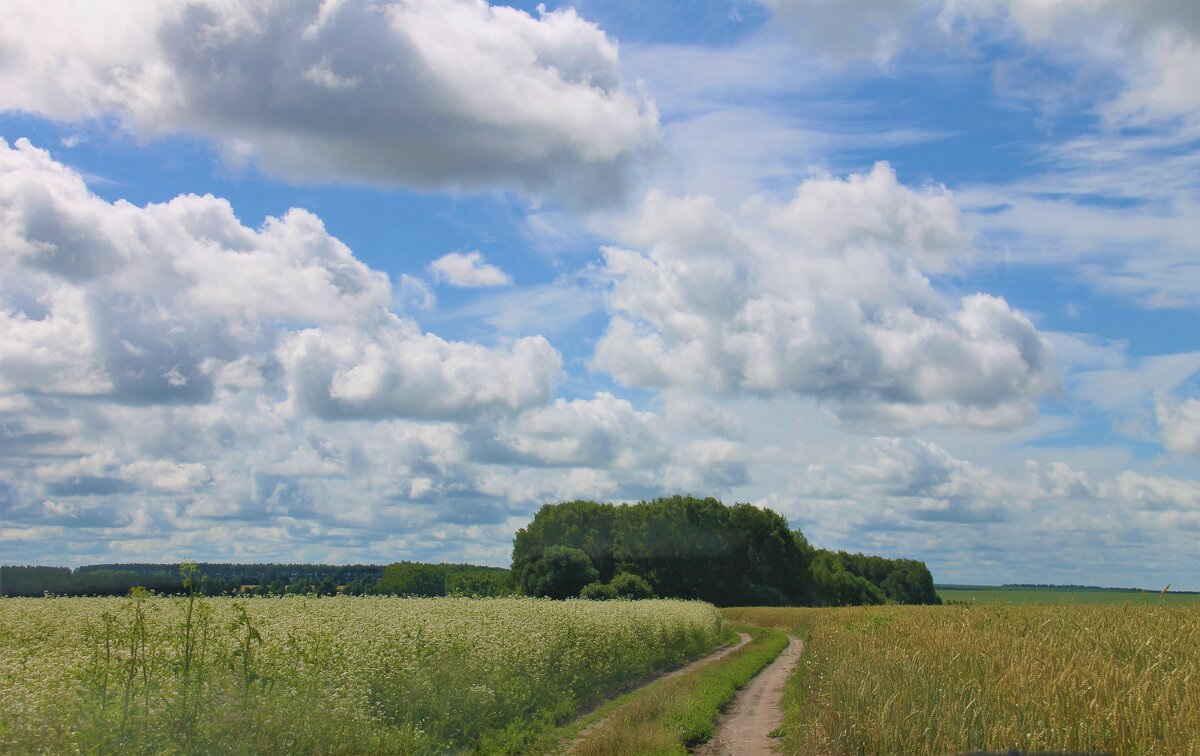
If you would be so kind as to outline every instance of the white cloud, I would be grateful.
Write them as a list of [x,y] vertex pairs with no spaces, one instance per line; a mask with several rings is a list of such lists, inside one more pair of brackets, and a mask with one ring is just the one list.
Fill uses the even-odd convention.
[[429,267],[436,279],[453,286],[465,288],[484,288],[506,286],[512,283],[510,277],[499,268],[485,262],[482,253],[476,251],[465,252],[451,252],[430,263]]
[[557,400],[550,406],[534,408],[520,415],[510,424],[501,428],[494,441],[527,464],[626,470],[653,468],[668,458],[666,441],[659,427],[659,418],[651,413],[636,411],[629,402],[606,392],[599,392],[591,399]]
[[1050,346],[1029,321],[998,298],[976,293],[954,302],[937,293],[923,271],[944,271],[971,254],[971,241],[950,195],[941,187],[915,191],[900,185],[890,168],[880,163],[871,173],[842,180],[820,175],[804,183],[786,204],[760,198],[748,202],[736,218],[723,213],[708,198],[649,195],[636,222],[623,231],[626,241],[648,248],[646,253],[616,248],[605,250],[612,320],[593,357],[593,365],[628,385],[647,388],[688,387],[723,393],[796,393],[820,399],[844,420],[869,426],[914,427],[929,424],[1011,426],[1031,419],[1039,397],[1054,385]]
[[298,181],[337,181],[422,187],[515,186],[530,194],[587,203],[609,201],[624,186],[635,159],[658,141],[655,107],[622,86],[617,45],[598,28],[569,9],[529,14],[478,0],[402,0],[370,2],[269,2],[247,6],[210,0],[164,3],[123,0],[85,9],[67,1],[8,5],[0,35],[0,109],[28,111],[71,122],[112,116],[143,138],[181,132],[211,137],[232,160],[254,159],[265,172]]
[[1193,454],[1200,453],[1200,399],[1188,399],[1180,402],[1176,402],[1165,396],[1160,395],[1156,402],[1156,418],[1161,429],[1163,444],[1168,450],[1182,454]]
[[[1100,107],[1114,123],[1128,124],[1181,117],[1196,123],[1200,115],[1200,98],[1192,76],[1200,59],[1200,14],[1192,2],[1147,2],[1140,0],[855,0],[835,4],[820,0],[763,0],[806,48],[841,66],[862,58],[885,70],[905,56],[921,57],[933,51],[969,54],[984,46],[1018,39],[1037,52],[1048,53],[1053,60],[1115,76],[1122,84]],[[1072,95],[1060,88],[1055,99]]]
[[943,0],[844,0],[835,4],[819,0],[763,0],[806,48],[816,51],[833,64],[842,65],[859,58],[865,58],[881,68],[887,67],[899,55],[908,51],[921,39],[937,39],[927,27],[937,19]]
[[552,396],[561,362],[557,351],[541,336],[517,340],[510,349],[490,349],[474,344],[446,341],[435,335],[420,333],[415,324],[388,315],[373,325],[361,325],[351,329],[307,329],[283,339],[277,355],[289,377],[288,393],[293,406],[325,418],[456,417],[499,407],[513,411],[546,402]]
[[0,386],[9,390],[101,395],[135,404],[207,402],[221,389],[260,389],[283,371],[293,407],[327,416],[444,416],[502,406],[514,411],[549,399],[560,367],[558,353],[541,337],[522,338],[506,350],[444,340],[389,312],[392,291],[387,276],[364,265],[310,213],[293,209],[280,218],[268,218],[258,231],[242,226],[225,200],[190,195],[140,208],[121,201],[112,204],[91,194],[78,176],[22,139],[13,149],[0,141],[0,269],[5,273],[0,289]]

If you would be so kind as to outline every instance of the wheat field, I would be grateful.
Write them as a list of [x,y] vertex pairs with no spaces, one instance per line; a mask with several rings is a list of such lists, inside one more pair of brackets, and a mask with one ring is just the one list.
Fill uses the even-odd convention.
[[943,753],[993,751],[1164,754],[1200,754],[1200,606],[988,606],[884,607],[833,609],[735,609],[724,612],[729,620],[784,628],[801,635],[807,641],[803,658],[785,696],[787,722],[782,745],[785,752],[808,754]]

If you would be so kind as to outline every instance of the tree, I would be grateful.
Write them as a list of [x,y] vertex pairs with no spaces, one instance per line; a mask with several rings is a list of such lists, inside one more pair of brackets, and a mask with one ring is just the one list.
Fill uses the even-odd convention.
[[520,579],[523,592],[529,595],[561,599],[577,596],[585,585],[597,581],[599,574],[586,553],[580,549],[564,546],[548,546],[539,557],[529,562],[522,571]]
[[655,598],[655,594],[651,586],[641,577],[628,572],[624,572],[614,577],[610,585],[616,595],[622,598],[631,599],[646,599]]
[[613,505],[581,500],[543,506],[528,526],[517,531],[514,541],[512,570],[518,577],[529,563],[538,559],[549,546],[566,546],[582,550],[589,558],[603,581],[610,580],[614,573],[614,534],[616,530],[618,513]]

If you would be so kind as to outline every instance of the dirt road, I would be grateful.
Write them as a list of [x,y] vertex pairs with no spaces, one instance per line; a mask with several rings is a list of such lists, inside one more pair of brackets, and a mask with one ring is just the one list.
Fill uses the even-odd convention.
[[692,752],[701,756],[751,756],[773,754],[775,740],[769,735],[783,723],[783,713],[780,705],[784,687],[803,649],[803,642],[792,636],[788,645],[778,657],[737,694],[729,708],[722,714],[713,738]]
[[[743,647],[752,639],[748,633],[739,633],[739,642],[720,649],[715,652],[662,675],[655,676],[644,681],[638,688],[661,680],[676,677],[721,658]],[[585,727],[579,734],[567,747],[564,753],[569,754],[575,749],[576,744],[580,743],[591,733],[605,724],[609,718],[605,717]]]

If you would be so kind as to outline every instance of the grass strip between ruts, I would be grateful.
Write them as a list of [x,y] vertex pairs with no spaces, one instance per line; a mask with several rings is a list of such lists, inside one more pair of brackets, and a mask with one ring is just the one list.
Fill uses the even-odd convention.
[[[687,754],[688,748],[711,738],[721,712],[739,690],[781,653],[788,643],[788,636],[779,630],[748,626],[735,626],[736,630],[751,634],[751,641],[740,649],[679,676],[660,680],[610,701],[587,716],[549,733],[539,744],[536,753],[561,753],[574,743],[571,753],[580,756],[598,756],[608,754]],[[577,742],[581,732],[597,722],[601,722]]]

